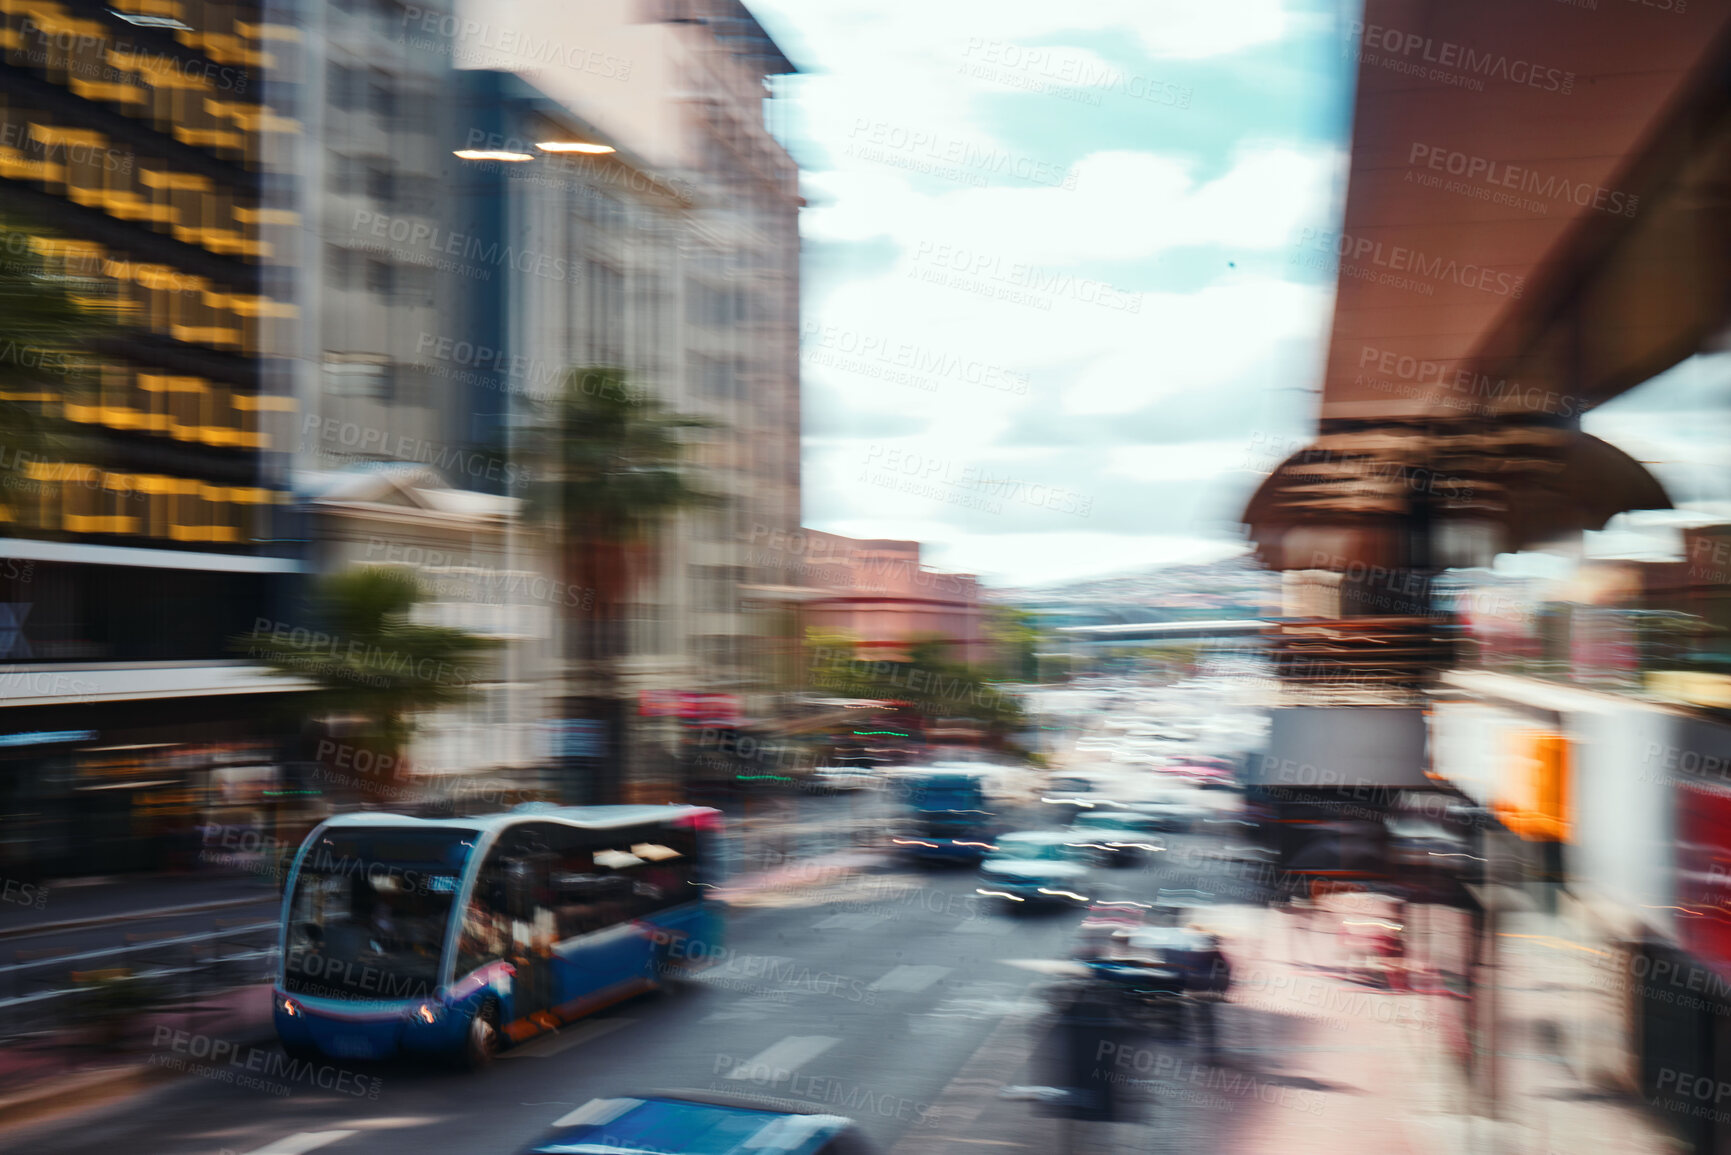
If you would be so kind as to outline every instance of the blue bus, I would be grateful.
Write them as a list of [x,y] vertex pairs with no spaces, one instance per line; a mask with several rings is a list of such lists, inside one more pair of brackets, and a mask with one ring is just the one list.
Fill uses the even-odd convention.
[[424,819],[385,813],[354,813],[331,818],[312,831],[295,857],[282,905],[281,964],[272,994],[276,1032],[291,1057],[378,1059],[400,1056],[446,1056],[468,1067],[482,1066],[499,1050],[661,984],[671,976],[717,956],[723,932],[717,906],[706,900],[709,845],[719,830],[719,811],[695,806],[554,806],[530,803],[507,813],[470,818]]
[[981,861],[993,850],[998,821],[989,806],[980,773],[954,769],[922,769],[902,774],[893,784],[905,803],[904,816],[891,842],[900,852],[914,859],[972,863]]

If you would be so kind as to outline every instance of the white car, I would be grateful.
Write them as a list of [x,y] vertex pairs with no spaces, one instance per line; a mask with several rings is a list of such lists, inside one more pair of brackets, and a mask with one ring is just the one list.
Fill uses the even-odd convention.
[[854,767],[821,767],[814,770],[812,778],[814,785],[821,791],[831,793],[853,792],[876,789],[880,784],[880,779],[873,771]]
[[980,866],[981,884],[975,893],[999,899],[1012,908],[1026,903],[1088,905],[1088,888],[1090,847],[1071,831],[1034,831],[1005,834],[997,839],[995,847]]

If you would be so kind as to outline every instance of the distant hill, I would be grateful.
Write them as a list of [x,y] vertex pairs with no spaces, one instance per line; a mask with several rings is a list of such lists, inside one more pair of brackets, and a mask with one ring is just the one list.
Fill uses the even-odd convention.
[[1093,621],[1186,619],[1255,616],[1273,612],[1280,595],[1280,576],[1255,565],[1248,556],[1207,563],[1154,566],[1119,575],[1036,586],[987,590],[990,601],[1039,612],[1044,619],[1075,618]]

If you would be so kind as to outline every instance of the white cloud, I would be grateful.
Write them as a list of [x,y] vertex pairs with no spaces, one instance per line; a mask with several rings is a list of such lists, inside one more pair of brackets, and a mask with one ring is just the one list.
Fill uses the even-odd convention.
[[1116,446],[1107,450],[1101,472],[1103,477],[1120,477],[1134,481],[1174,481],[1211,479],[1233,473],[1250,474],[1259,461],[1244,439],[1193,442],[1159,446],[1155,452],[1144,446]]
[[[909,29],[918,29],[918,39],[925,44],[971,46],[977,56],[995,42],[1035,47],[1040,42],[1072,33],[1124,32],[1135,38],[1141,49],[1154,59],[1199,59],[1229,54],[1282,39],[1293,20],[1282,0],[1089,0],[1085,3],[1054,4],[1041,0],[945,0],[941,3],[869,0],[824,0],[825,22],[831,26],[831,37],[814,27],[808,34],[816,47],[828,51],[849,43],[862,53],[890,47],[902,52],[911,50]],[[810,0],[753,0],[753,10],[805,29],[811,9]]]
[[[959,284],[933,284],[902,271],[847,282],[807,308],[806,372],[808,381],[878,398],[887,407],[952,423],[948,436],[980,444],[1003,427],[997,416],[1040,403],[1070,414],[1129,413],[1160,399],[1220,387],[1287,350],[1295,340],[1313,345],[1321,341],[1329,294],[1317,288],[1244,275],[1193,293],[1110,294],[1085,278],[1055,281],[1051,292],[1031,294],[1045,309],[993,298],[994,291],[1023,292],[1001,265],[996,274],[958,275]],[[894,370],[898,362],[948,365],[949,373],[917,375],[930,389],[890,385],[868,374],[873,367]],[[970,367],[1028,376],[1027,394],[970,385],[964,378]],[[1268,379],[1268,387],[1308,384],[1315,365],[1288,361],[1284,370],[1298,380]]]
[[[956,187],[930,193],[916,191],[903,171],[850,157],[844,169],[807,177],[819,203],[806,216],[806,234],[822,240],[858,240],[891,233],[912,250],[924,245],[1015,263],[1067,266],[1081,261],[1147,259],[1177,247],[1217,245],[1237,249],[1272,249],[1291,244],[1300,227],[1326,218],[1331,203],[1338,156],[1271,143],[1242,148],[1228,171],[1212,180],[1197,180],[1190,160],[1146,152],[1108,151],[1084,156],[1071,170],[1073,187]],[[1022,163],[1011,149],[969,153],[979,171],[1000,171]],[[908,150],[889,150],[871,156],[903,156]]]
[[[1230,148],[1161,152],[1149,108],[1116,105],[1131,84],[1195,76],[1196,64],[1298,35],[1300,0],[1094,0],[1082,5],[964,0],[919,6],[874,0],[751,0],[773,32],[781,22],[798,30],[791,48],[812,71],[791,83],[799,135],[823,145],[831,167],[804,173],[803,235],[862,265],[807,269],[801,364],[810,410],[825,415],[806,439],[805,505],[813,525],[838,532],[923,540],[933,561],[1021,583],[1236,552],[1240,543],[1205,537],[1245,458],[1248,434],[1285,411],[1258,394],[1309,386],[1318,369],[1330,295],[1325,289],[1229,270],[1226,253],[1280,251],[1306,226],[1328,226],[1343,152],[1285,140],[1227,136]],[[974,479],[994,477],[1065,488],[1094,502],[1092,520],[981,491]],[[1120,417],[1136,438],[1164,444],[1123,450],[1095,444],[1091,425]],[[1052,128],[1073,115],[1107,146],[1079,152]],[[1029,130],[1005,118],[1006,97],[1032,113]],[[1100,92],[1107,105],[1062,100],[1063,89]],[[1231,109],[1216,109],[1224,133],[1233,133]],[[1222,442],[1239,422],[1247,439]]]

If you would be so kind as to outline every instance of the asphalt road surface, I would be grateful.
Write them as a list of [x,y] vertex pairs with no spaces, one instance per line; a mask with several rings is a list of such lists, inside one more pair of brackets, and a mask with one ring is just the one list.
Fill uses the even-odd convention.
[[[562,1115],[592,1098],[682,1087],[816,1105],[857,1119],[884,1150],[919,1151],[925,1137],[966,1135],[970,1111],[953,1109],[959,1095],[980,1104],[997,1090],[970,1086],[1009,1037],[1033,1039],[1049,977],[1038,966],[1066,957],[1078,912],[1008,914],[977,894],[972,870],[926,870],[885,857],[880,863],[842,875],[819,871],[744,897],[729,916],[728,958],[675,991],[644,996],[515,1049],[477,1076],[418,1066],[339,1063],[292,1081],[255,1076],[257,1087],[193,1076],[83,1118],[65,1119],[13,1136],[20,1149],[91,1155],[138,1151],[162,1155],[328,1152],[513,1153]],[[1169,836],[1176,854],[1137,870],[1097,870],[1093,887],[1106,894],[1150,896],[1160,886],[1210,885],[1208,849],[1221,835]],[[1219,1121],[1176,1106],[1162,1121],[1162,1132],[1191,1150],[1204,1150]],[[845,797],[801,803],[801,822],[847,824],[877,806]],[[1027,1113],[1028,1106],[1013,1102],[995,1110]]]

